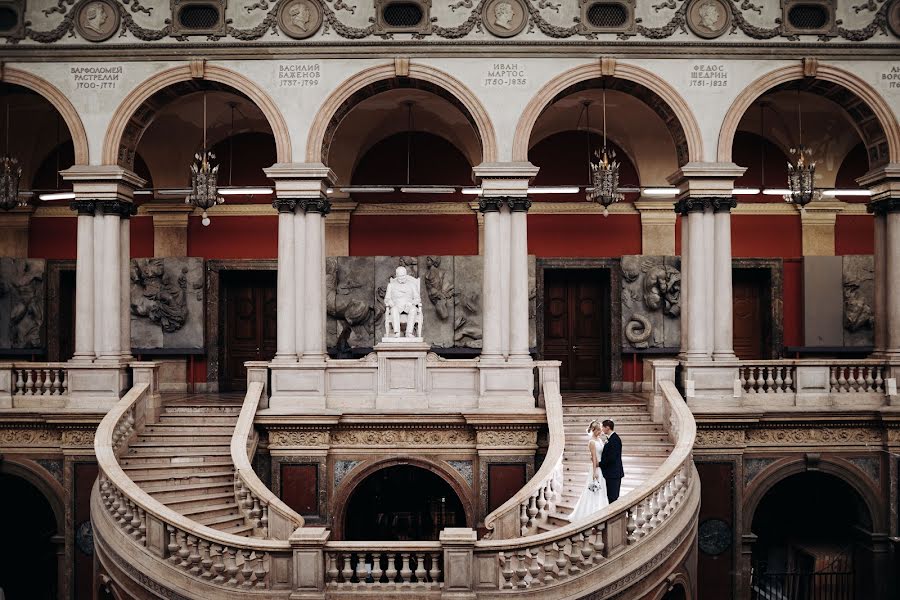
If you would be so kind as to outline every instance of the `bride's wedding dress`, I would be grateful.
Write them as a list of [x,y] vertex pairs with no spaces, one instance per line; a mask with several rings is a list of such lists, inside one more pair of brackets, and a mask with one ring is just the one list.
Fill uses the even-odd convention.
[[[589,469],[585,487],[573,511],[569,516],[569,520],[573,522],[584,518],[604,508],[609,504],[607,498],[605,480],[599,472],[599,468],[596,464],[592,464]],[[596,455],[600,457],[604,445],[601,441],[592,439],[589,444],[596,444]],[[597,481],[596,491],[591,490],[591,482]],[[594,473],[597,473],[598,480],[594,480]]]

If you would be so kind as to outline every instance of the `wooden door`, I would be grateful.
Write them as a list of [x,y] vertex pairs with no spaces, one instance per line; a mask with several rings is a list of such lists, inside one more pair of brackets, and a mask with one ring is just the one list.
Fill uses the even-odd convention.
[[223,337],[223,359],[224,369],[222,385],[225,390],[246,390],[246,372],[244,361],[272,360],[276,351],[276,322],[277,316],[276,293],[276,273],[265,271],[232,272],[224,280],[224,307],[225,319]]
[[580,270],[562,269],[545,271],[545,316],[544,355],[547,360],[561,360],[560,374],[562,390],[609,391],[610,314],[609,307],[609,278],[607,270]]
[[768,359],[770,354],[769,348],[771,331],[769,312],[770,283],[767,271],[759,269],[734,269],[733,274],[733,344],[736,357],[745,360]]

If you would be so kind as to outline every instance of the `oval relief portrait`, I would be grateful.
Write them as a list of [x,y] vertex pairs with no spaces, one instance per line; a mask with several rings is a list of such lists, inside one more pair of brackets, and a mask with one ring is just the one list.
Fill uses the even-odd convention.
[[314,0],[289,0],[280,6],[277,17],[279,28],[288,36],[295,39],[305,39],[316,33],[322,25],[323,17],[320,5]]
[[511,37],[522,31],[527,23],[527,12],[522,0],[488,0],[484,5],[482,19],[485,28],[492,34],[499,37]]
[[687,23],[692,32],[700,37],[708,39],[719,37],[727,31],[731,23],[731,16],[730,9],[723,0],[693,0],[687,11]]
[[110,0],[86,0],[79,5],[75,20],[75,27],[79,35],[88,41],[100,42],[110,38],[119,29],[120,17],[118,6]]
[[889,27],[896,36],[900,37],[900,1],[895,1],[892,6],[888,9],[887,20]]

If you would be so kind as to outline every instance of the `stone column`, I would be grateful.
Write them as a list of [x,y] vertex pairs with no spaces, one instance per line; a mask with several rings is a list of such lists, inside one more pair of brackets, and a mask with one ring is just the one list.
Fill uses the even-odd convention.
[[713,308],[714,320],[714,333],[713,356],[714,360],[732,360],[736,358],[733,349],[733,300],[731,230],[730,212],[736,205],[734,198],[713,198],[712,203],[714,214],[715,235],[714,248],[714,279],[715,279]]
[[500,205],[502,201],[498,198],[480,198],[479,209],[484,219],[483,281],[482,298],[483,310],[482,321],[483,325],[482,350],[481,355],[482,359],[491,358],[499,358],[501,354],[501,328],[502,310],[500,289],[501,285]]
[[510,211],[510,239],[509,254],[510,260],[509,345],[509,359],[530,360],[529,341],[529,319],[528,315],[529,303],[528,274],[527,219],[527,212],[532,202],[527,197],[509,197],[507,201]]
[[98,304],[100,309],[99,319],[102,333],[99,358],[109,360],[121,360],[121,345],[122,335],[121,331],[122,315],[121,270],[120,217],[122,210],[130,210],[130,207],[122,207],[120,201],[108,201],[101,202],[103,235],[102,244],[102,252],[95,267],[100,269],[101,291]]
[[298,357],[295,331],[296,325],[296,285],[294,280],[295,260],[294,235],[294,220],[297,201],[291,198],[277,198],[272,204],[278,211],[278,248],[277,303],[278,312],[276,340],[276,361],[289,362],[296,362]]
[[99,358],[101,350],[104,346],[103,321],[103,308],[102,304],[104,281],[102,258],[104,251],[104,237],[105,229],[103,225],[103,215],[101,209],[101,203],[97,201],[93,220],[93,263],[92,272],[94,276],[92,284],[93,288],[93,302],[92,306],[93,314],[92,318],[93,328],[94,352],[95,358]]
[[131,352],[131,331],[130,327],[131,319],[130,298],[131,272],[130,249],[130,217],[136,214],[136,205],[129,203],[121,208],[119,223],[119,240],[120,280],[119,284],[120,298],[120,311],[121,315],[119,324],[121,359],[124,363],[133,360]]
[[874,300],[875,322],[875,354],[893,361],[900,360],[900,163],[890,163],[871,171],[856,181],[861,185],[868,188],[872,194],[871,200],[867,207],[867,211],[874,214],[875,268],[875,296]]
[[708,203],[704,209],[703,220],[703,258],[704,262],[703,289],[705,293],[705,308],[704,315],[706,319],[705,326],[705,351],[707,355],[711,355],[714,345],[714,312],[713,307],[717,300],[715,293],[715,230],[714,215],[712,207],[712,199],[707,199]]
[[709,357],[707,322],[708,315],[706,270],[705,233],[704,213],[708,202],[704,199],[689,198],[676,203],[676,211],[681,213],[686,235],[682,239],[683,255],[682,259],[683,279],[685,286],[682,290],[683,313],[686,317],[686,322],[682,322],[682,357],[689,359],[701,359]]
[[95,202],[91,200],[76,200],[71,203],[71,208],[77,212],[76,288],[75,325],[75,348],[73,360],[84,361],[91,361],[95,358],[94,343],[94,277],[93,273],[94,253],[94,222]]
[[294,250],[293,271],[288,273],[287,278],[292,281],[294,289],[293,317],[294,327],[293,332],[298,359],[302,359],[305,349],[306,340],[305,335],[305,304],[307,300],[305,295],[306,285],[305,275],[306,271],[306,240],[307,236],[306,225],[306,213],[299,204],[293,216],[293,236]]
[[326,320],[325,264],[324,243],[324,218],[330,211],[330,203],[324,195],[317,199],[308,199],[304,201],[304,209],[306,213],[306,237],[305,294],[304,321],[306,342],[303,353],[304,360],[320,362],[326,358],[325,324]]

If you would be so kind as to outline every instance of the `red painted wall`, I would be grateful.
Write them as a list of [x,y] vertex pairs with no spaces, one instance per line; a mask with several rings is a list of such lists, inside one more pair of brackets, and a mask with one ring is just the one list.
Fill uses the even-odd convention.
[[529,253],[539,257],[616,257],[626,254],[641,254],[641,228],[639,215],[612,215],[605,218],[601,215],[555,215],[531,214],[528,218],[528,245]]
[[865,254],[874,254],[874,218],[870,215],[861,215],[843,216],[839,215],[836,220],[835,237],[835,254],[840,255]]
[[190,216],[188,226],[188,256],[211,259],[266,258],[277,258],[277,216],[216,217],[213,211],[210,226],[203,226],[200,217]]
[[470,215],[406,215],[396,216],[370,215],[352,216],[350,223],[350,255],[355,256],[402,255],[478,255],[478,233],[476,216]]
[[75,259],[76,255],[77,227],[76,217],[49,217],[47,218],[31,218],[29,232],[29,245],[28,256],[32,258],[57,259]]
[[802,256],[802,237],[801,222],[799,216],[787,215],[734,215],[731,220],[732,250],[733,257],[797,257]]
[[130,250],[131,258],[145,258],[154,256],[154,241],[153,218],[149,216],[136,216],[131,218],[130,239]]

